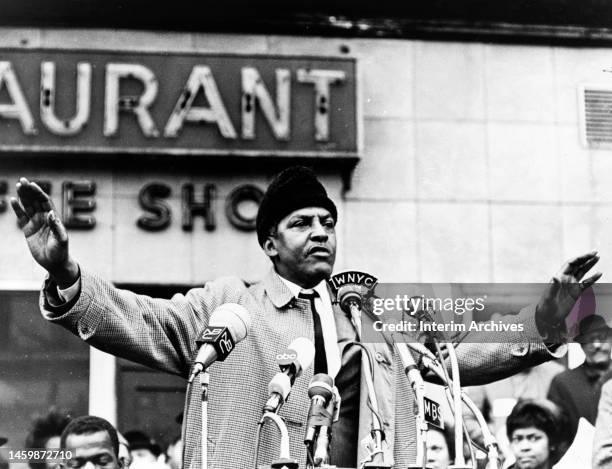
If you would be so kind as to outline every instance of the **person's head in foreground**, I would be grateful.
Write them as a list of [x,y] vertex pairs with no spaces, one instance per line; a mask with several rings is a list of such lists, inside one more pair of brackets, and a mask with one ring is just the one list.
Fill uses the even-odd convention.
[[132,430],[125,433],[125,437],[129,443],[130,449],[130,453],[132,460],[132,466],[137,467],[149,465],[157,463],[158,457],[161,453],[161,447],[146,433],[139,430]]
[[337,209],[332,200],[328,197],[325,189],[310,169],[298,166],[293,166],[280,173],[270,184],[260,204],[257,216],[256,225],[258,241],[265,253],[271,260],[277,273],[284,278],[304,288],[311,288],[331,275],[336,255],[336,241],[335,226],[337,219]]
[[109,422],[102,418],[94,416],[83,416],[72,420],[64,430],[61,436],[61,448],[72,452],[72,458],[66,461],[66,466],[70,469],[78,469],[93,465],[94,468],[113,469],[122,469],[119,460],[119,443],[117,431]]
[[427,466],[433,469],[447,469],[452,461],[454,461],[455,455],[452,437],[452,427],[448,426],[443,430],[430,424],[428,428],[426,444],[427,448]]
[[[34,419],[31,424],[30,429],[26,437],[25,448],[41,448],[51,450],[60,448],[60,435],[71,420],[67,412],[51,407],[47,413]],[[49,469],[55,465],[56,461],[50,460],[45,463],[41,462],[29,462],[30,469]]]
[[562,457],[562,424],[561,411],[555,404],[547,400],[525,400],[517,403],[508,417],[506,423],[506,428],[512,451],[516,459],[515,463],[512,467],[516,469],[549,469]]

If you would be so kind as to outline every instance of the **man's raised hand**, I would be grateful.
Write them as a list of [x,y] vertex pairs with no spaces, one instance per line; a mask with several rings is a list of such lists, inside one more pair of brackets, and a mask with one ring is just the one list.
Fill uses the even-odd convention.
[[583,255],[575,258],[565,263],[554,277],[542,296],[536,310],[536,318],[540,324],[556,329],[562,326],[577,300],[587,288],[591,287],[602,275],[600,271],[587,278],[583,278],[591,268],[600,260],[596,250]]
[[79,273],[78,266],[69,254],[67,232],[49,196],[35,183],[29,181],[25,178],[21,178],[17,184],[17,198],[11,197],[10,202],[17,217],[19,227],[24,233],[29,249],[35,261],[48,271],[60,288],[65,288],[73,284],[78,278]]

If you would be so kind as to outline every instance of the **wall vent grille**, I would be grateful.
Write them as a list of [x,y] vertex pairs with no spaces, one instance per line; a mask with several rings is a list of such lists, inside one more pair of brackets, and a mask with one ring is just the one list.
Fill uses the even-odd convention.
[[580,87],[580,94],[582,139],[585,146],[594,148],[603,147],[608,147],[612,148],[612,85],[585,85]]

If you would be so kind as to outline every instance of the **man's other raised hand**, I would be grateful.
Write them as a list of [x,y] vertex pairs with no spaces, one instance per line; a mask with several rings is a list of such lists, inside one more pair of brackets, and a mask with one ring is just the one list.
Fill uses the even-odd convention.
[[22,177],[17,184],[17,198],[11,197],[10,202],[18,220],[18,225],[24,234],[29,249],[36,262],[49,272],[50,276],[54,279],[60,288],[65,288],[77,281],[79,274],[78,264],[69,256],[68,241],[68,234],[50,198],[37,184]]

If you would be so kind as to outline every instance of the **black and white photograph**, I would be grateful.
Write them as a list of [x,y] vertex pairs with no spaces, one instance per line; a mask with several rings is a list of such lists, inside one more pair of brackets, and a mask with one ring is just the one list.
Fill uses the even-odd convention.
[[0,469],[612,469],[612,141],[612,4],[594,0],[378,2],[252,0],[148,2],[140,0],[0,0]]

